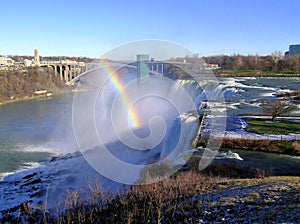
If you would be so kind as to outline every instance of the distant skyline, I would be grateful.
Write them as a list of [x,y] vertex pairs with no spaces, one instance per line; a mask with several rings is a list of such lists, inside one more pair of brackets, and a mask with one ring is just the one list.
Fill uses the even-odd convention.
[[129,0],[125,1],[75,0],[29,1],[17,0],[1,2],[0,11],[1,16],[0,29],[0,55],[33,55],[34,48],[39,50],[41,56],[82,56],[98,58],[109,50],[129,42],[148,39],[155,39],[175,42],[202,56],[225,54],[229,55],[236,54],[246,55],[251,54],[267,55],[279,50],[283,53],[288,50],[289,45],[300,43],[300,31],[299,27],[300,15],[300,0],[197,0],[177,1],[165,0],[139,1]]

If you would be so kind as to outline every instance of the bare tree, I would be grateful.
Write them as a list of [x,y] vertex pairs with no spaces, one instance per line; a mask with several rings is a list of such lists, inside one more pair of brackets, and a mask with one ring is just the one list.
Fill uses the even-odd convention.
[[262,109],[263,113],[270,115],[272,118],[272,122],[274,122],[277,117],[293,111],[297,108],[296,105],[286,100],[281,100],[277,99],[276,101],[267,101],[262,104]]
[[234,69],[241,69],[242,68],[244,64],[243,63],[243,57],[242,56],[238,54],[239,55],[234,55]]

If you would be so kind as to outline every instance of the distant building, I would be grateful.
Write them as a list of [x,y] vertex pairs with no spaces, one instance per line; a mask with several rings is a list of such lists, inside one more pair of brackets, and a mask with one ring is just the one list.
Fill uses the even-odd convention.
[[30,67],[33,63],[33,61],[28,59],[25,59],[24,62],[25,67]]
[[0,66],[13,66],[15,61],[11,58],[9,57],[0,57]]
[[214,64],[202,63],[201,68],[203,70],[213,70],[218,69],[221,67],[217,64]]
[[295,45],[290,45],[289,47],[289,51],[288,55],[291,56],[295,55],[300,54],[300,44],[293,44]]

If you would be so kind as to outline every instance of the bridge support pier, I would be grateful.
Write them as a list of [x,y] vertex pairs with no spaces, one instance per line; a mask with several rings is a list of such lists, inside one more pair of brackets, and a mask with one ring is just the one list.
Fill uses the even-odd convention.
[[62,81],[63,79],[63,73],[62,66],[61,65],[57,66],[59,67],[59,70],[60,74],[59,72],[60,78]]
[[64,67],[64,76],[65,82],[68,82],[69,80],[69,68],[66,64]]

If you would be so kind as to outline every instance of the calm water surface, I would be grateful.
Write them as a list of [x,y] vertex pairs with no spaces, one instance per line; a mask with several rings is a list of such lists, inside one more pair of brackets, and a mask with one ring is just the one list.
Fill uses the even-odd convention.
[[62,152],[63,145],[66,145],[69,139],[65,139],[66,132],[72,131],[71,127],[67,125],[71,118],[71,105],[72,95],[62,95],[49,99],[43,99],[18,102],[0,106],[0,173],[11,172],[21,168],[22,167],[26,168],[36,162],[48,159],[51,155]]

